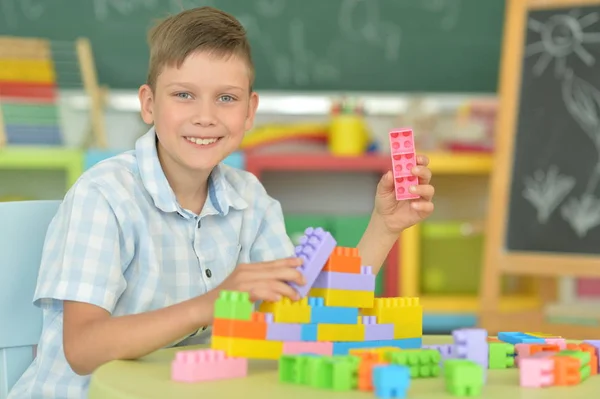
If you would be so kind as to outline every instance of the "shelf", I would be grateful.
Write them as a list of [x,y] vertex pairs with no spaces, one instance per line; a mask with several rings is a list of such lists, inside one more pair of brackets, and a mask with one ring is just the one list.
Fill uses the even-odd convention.
[[0,148],[0,170],[34,170],[38,169],[43,170],[51,169],[58,170],[64,170],[67,174],[67,182],[69,187],[77,180],[83,171],[84,156],[84,152],[78,149],[54,147],[38,147],[10,146],[8,147]]
[[[478,296],[430,296],[424,295],[419,298],[424,313],[478,313],[480,310],[480,302]],[[535,309],[540,307],[540,302],[538,298],[530,296],[508,296],[501,299],[500,306],[501,310],[506,312],[530,309]]]
[[[368,171],[385,172],[391,168],[391,159],[389,155],[375,154],[369,154],[362,156],[339,157],[326,153],[321,154],[299,153],[287,153],[285,154],[254,154],[246,155],[246,167],[251,173],[255,170],[266,171],[346,171],[351,172]],[[430,152],[432,153],[423,153],[428,156],[430,160],[429,166],[434,174],[489,174],[492,169],[493,159],[491,154]]]

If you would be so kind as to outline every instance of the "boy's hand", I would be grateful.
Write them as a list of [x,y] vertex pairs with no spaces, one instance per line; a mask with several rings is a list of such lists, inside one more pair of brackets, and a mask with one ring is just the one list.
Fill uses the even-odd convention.
[[296,268],[302,264],[301,258],[287,258],[273,261],[250,264],[239,264],[234,270],[221,284],[217,290],[228,290],[248,292],[252,301],[278,301],[284,296],[294,300],[300,300],[298,293],[287,282],[294,282],[300,285],[304,285],[305,281],[303,276]]
[[400,234],[403,230],[425,219],[433,212],[434,206],[432,202],[432,198],[434,194],[434,187],[429,184],[432,176],[431,170],[427,166],[430,160],[425,156],[421,155],[417,155],[417,165],[412,170],[412,174],[418,178],[418,185],[412,186],[410,192],[419,195],[420,199],[397,201],[395,195],[395,189],[393,175],[391,171],[385,174],[378,185],[375,201],[375,212],[382,220],[386,230],[390,233],[394,235]]

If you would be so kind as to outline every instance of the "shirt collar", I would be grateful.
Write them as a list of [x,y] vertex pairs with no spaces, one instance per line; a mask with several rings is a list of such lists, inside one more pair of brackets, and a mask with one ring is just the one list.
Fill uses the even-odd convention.
[[[178,212],[187,218],[195,216],[180,206],[172,189],[169,184],[163,171],[157,154],[155,130],[153,126],[149,131],[137,140],[135,144],[135,150],[139,171],[143,185],[151,197],[156,207],[164,212]],[[210,175],[208,185],[208,197],[200,216],[214,214],[227,215],[230,208],[241,210],[246,208],[248,204],[240,194],[227,180],[220,164],[213,169]]]

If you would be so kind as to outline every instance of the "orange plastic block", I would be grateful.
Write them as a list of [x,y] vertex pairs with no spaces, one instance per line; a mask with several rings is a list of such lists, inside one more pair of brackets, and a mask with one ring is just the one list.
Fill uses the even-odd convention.
[[487,342],[490,343],[496,342],[501,343],[503,342],[496,337],[488,336],[487,338]]
[[388,353],[400,351],[402,349],[395,347],[382,347],[380,348],[367,348],[353,349],[349,350],[349,355],[364,358],[373,358],[380,362],[386,362]]
[[568,350],[573,350],[582,351],[590,353],[590,364],[589,362],[590,370],[590,375],[598,375],[598,357],[596,353],[596,348],[590,344],[584,343],[578,344],[570,343],[566,345]]
[[358,368],[358,390],[363,391],[373,391],[373,367],[389,364],[380,361],[374,357],[367,356],[362,358]]
[[336,247],[326,263],[322,271],[339,272],[361,274],[361,258],[357,248],[343,247]]
[[573,357],[563,356],[555,356],[552,358],[554,361],[554,385],[559,386],[570,386],[579,384],[581,380],[579,360]]
[[561,349],[559,345],[553,344],[515,344],[516,357],[515,362],[518,366],[520,359],[531,356],[537,353],[542,352],[554,352],[558,353]]
[[253,312],[251,316],[251,320],[223,319],[218,318],[214,319],[212,332],[213,336],[232,337],[254,339],[260,339],[265,340],[267,333],[267,325],[264,313],[257,312]]

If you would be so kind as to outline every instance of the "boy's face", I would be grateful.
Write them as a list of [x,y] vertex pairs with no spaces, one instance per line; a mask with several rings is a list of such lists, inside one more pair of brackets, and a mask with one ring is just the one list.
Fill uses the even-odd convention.
[[238,149],[246,131],[251,129],[258,104],[258,95],[250,90],[249,70],[246,63],[236,56],[220,57],[203,52],[197,52],[190,55],[179,68],[166,66],[157,78],[154,93],[146,84],[140,88],[140,99],[143,119],[148,124],[154,124],[159,141],[159,152],[162,152],[162,158],[168,158],[168,162],[175,162],[186,169],[194,171],[209,171],[232,152]]

